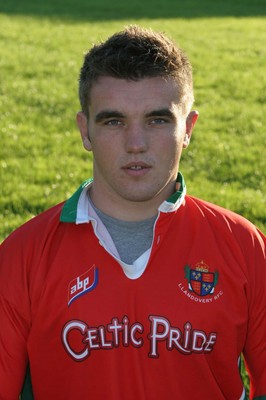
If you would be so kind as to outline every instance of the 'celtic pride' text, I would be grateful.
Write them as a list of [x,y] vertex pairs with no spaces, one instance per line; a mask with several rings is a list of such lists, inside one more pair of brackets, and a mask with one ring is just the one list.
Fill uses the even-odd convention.
[[183,354],[202,353],[209,353],[212,351],[217,339],[217,334],[214,332],[207,333],[202,330],[194,329],[190,322],[186,322],[182,329],[171,325],[167,318],[160,316],[149,316],[149,331],[145,336],[144,327],[140,322],[130,323],[129,318],[125,316],[120,320],[117,318],[112,318],[111,322],[106,325],[94,327],[89,326],[84,322],[80,320],[73,320],[66,323],[62,331],[62,339],[66,352],[76,361],[82,361],[89,357],[94,350],[106,350],[114,349],[120,346],[127,347],[132,346],[139,349],[145,345],[145,339],[148,340],[148,356],[152,358],[158,358],[163,347],[169,351],[175,350]]

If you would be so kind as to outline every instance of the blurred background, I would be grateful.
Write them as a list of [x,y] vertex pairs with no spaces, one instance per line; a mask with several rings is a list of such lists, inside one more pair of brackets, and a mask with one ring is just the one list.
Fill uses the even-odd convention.
[[75,122],[75,115],[79,108],[77,89],[79,72],[85,51],[93,44],[106,38],[126,25],[135,23],[164,32],[176,41],[186,52],[194,67],[195,97],[195,108],[201,113],[190,146],[184,153],[180,168],[186,179],[188,193],[221,205],[245,216],[265,232],[266,228],[265,204],[266,170],[265,154],[266,136],[265,128],[266,116],[266,76],[265,72],[266,48],[266,4],[264,0],[219,1],[205,0],[179,0],[149,1],[133,0],[129,2],[93,0],[6,0],[0,3],[0,180],[1,187],[0,208],[0,240],[25,221],[51,206],[66,199],[76,189],[78,185],[92,174],[90,155],[83,149]]

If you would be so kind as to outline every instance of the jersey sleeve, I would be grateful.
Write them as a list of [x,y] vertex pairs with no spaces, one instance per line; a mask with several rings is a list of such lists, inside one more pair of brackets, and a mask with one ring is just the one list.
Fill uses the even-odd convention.
[[258,235],[252,237],[251,244],[245,247],[248,270],[247,268],[247,295],[249,310],[249,321],[247,329],[247,333],[244,351],[243,352],[247,369],[250,377],[250,399],[256,399],[266,395],[266,257],[265,250],[266,244],[265,237],[259,231]]
[[0,246],[0,319],[1,323],[0,336],[0,399],[17,400],[19,396],[23,383],[28,360],[27,355],[27,340],[30,328],[30,302],[27,287],[27,275],[25,266],[26,258],[22,253],[19,242],[20,238],[18,234],[13,234]]
[[[41,268],[41,260],[50,252],[54,242],[54,236],[60,224],[59,219],[63,203],[49,209],[27,222],[16,230],[4,241],[0,247],[0,383],[0,400],[18,400],[20,394],[22,389],[28,364],[28,351],[31,328],[34,320],[34,314],[38,308],[40,298],[43,285],[47,271]],[[57,242],[53,245],[57,247]]]

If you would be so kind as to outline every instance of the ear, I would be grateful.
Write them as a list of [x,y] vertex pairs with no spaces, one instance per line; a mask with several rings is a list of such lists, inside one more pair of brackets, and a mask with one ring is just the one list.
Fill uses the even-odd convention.
[[89,136],[88,127],[88,121],[86,116],[84,112],[78,112],[76,117],[76,121],[80,131],[80,133],[84,148],[88,151],[91,151],[92,149],[90,140]]
[[193,129],[195,125],[199,115],[198,111],[192,110],[188,115],[186,121],[186,133],[184,139],[183,147],[186,148],[189,144]]

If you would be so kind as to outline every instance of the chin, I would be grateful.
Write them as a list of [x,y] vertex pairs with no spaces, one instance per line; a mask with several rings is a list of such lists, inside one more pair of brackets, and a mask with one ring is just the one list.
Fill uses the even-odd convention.
[[134,193],[127,193],[122,194],[122,196],[125,200],[133,202],[148,202],[153,200],[157,197],[158,193],[157,192],[147,193],[140,193],[140,192],[136,190]]

